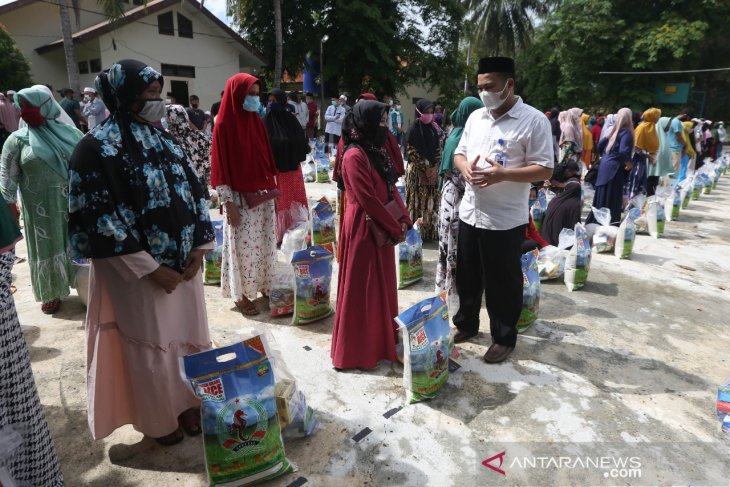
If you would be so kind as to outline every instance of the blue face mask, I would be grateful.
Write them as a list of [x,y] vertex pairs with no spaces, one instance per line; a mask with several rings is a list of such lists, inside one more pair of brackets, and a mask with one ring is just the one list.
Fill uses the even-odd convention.
[[243,109],[250,112],[258,112],[261,103],[259,97],[250,95],[248,97],[247,95],[243,104]]

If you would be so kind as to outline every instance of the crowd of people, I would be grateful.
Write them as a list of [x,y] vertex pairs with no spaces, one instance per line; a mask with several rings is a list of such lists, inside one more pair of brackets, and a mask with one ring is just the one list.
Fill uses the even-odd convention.
[[[0,96],[0,122],[4,138],[0,170],[0,188],[4,201],[0,208],[0,285],[3,353],[25,373],[21,380],[2,371],[0,405],[11,422],[27,423],[28,439],[10,470],[18,480],[35,485],[62,485],[61,476],[49,442],[38,439],[48,435],[11,294],[10,271],[20,234],[18,200],[20,194],[32,288],[45,313],[55,313],[75,283],[72,258],[89,259],[91,268],[86,326],[89,425],[94,438],[103,438],[126,423],[168,447],[201,432],[198,402],[179,378],[178,357],[211,348],[201,273],[202,257],[216,245],[210,215],[213,190],[224,214],[220,292],[246,316],[259,314],[255,300],[270,293],[277,259],[277,243],[309,206],[301,166],[310,150],[308,140],[316,135],[318,111],[312,94],[265,91],[260,79],[242,72],[231,77],[210,113],[203,112],[194,94],[187,109],[164,93],[164,76],[140,61],[122,60],[100,73],[93,88],[85,88],[82,104],[66,89],[59,104],[48,86],[38,85]],[[397,362],[398,333],[393,319],[399,312],[393,248],[417,221],[422,238],[440,243],[435,291],[448,293],[457,344],[478,335],[483,294],[489,318],[492,343],[483,357],[488,364],[506,361],[516,346],[523,285],[521,258],[526,249],[558,244],[558,234],[581,220],[581,182],[595,186],[594,208],[610,208],[612,223],[617,225],[628,202],[637,194],[651,195],[671,175],[679,182],[701,166],[705,157],[717,158],[728,138],[723,124],[694,118],[689,107],[671,119],[652,107],[639,114],[623,107],[614,114],[586,114],[579,108],[542,112],[524,102],[515,92],[515,65],[510,57],[481,58],[476,76],[478,97],[466,96],[446,119],[441,105],[423,98],[416,103],[416,118],[406,131],[399,101],[364,92],[351,107],[345,95],[333,98],[323,117],[325,142],[334,159],[333,177],[340,191],[339,277],[331,353],[334,369],[373,369],[382,360]],[[538,188],[548,186],[556,193],[538,232],[528,212]],[[405,180],[405,200],[395,185]],[[386,243],[378,240],[376,227],[387,236]]]

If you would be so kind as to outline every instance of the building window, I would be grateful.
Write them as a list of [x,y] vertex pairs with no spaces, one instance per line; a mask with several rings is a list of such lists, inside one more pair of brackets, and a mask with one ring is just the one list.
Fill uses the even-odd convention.
[[89,66],[91,74],[92,73],[98,73],[102,71],[102,67],[101,60],[99,59],[93,59],[89,61]]
[[195,78],[195,66],[178,65],[166,64],[161,64],[161,74],[164,76],[182,77],[189,78]]
[[79,75],[80,74],[88,74],[89,72],[89,66],[87,61],[80,61],[82,62],[78,62]]
[[173,19],[173,12],[169,12],[159,15],[158,16],[158,30],[160,35],[164,35],[173,36],[175,35]]
[[192,21],[179,13],[177,13],[178,31],[178,37],[193,38],[193,26]]

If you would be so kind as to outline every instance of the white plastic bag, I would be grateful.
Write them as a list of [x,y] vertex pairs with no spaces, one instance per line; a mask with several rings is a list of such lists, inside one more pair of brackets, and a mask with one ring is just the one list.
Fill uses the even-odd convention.
[[614,254],[621,259],[628,259],[631,255],[636,236],[636,230],[635,221],[640,217],[640,210],[637,208],[633,208],[627,212],[627,216],[619,227],[616,241]]
[[565,265],[564,281],[569,291],[573,291],[581,289],[587,281],[592,254],[589,240],[584,226],[579,222],[575,227],[575,236],[576,242],[568,254]]
[[286,232],[283,239],[281,249],[285,258],[285,263],[277,262],[272,279],[272,283],[269,298],[269,303],[271,315],[275,317],[290,315],[294,312],[295,292],[295,278],[294,269],[290,263],[293,254],[298,251],[306,249],[306,244],[305,240],[308,233],[308,224],[305,220],[296,224]]
[[593,246],[597,253],[609,252],[614,249],[616,237],[618,232],[618,227],[612,226],[611,223],[611,213],[609,208],[605,208],[597,209],[593,206],[592,209],[593,215],[599,225],[593,234],[592,239]]
[[540,280],[551,280],[563,277],[565,269],[565,264],[568,252],[567,249],[575,244],[575,232],[571,229],[563,229],[560,234],[558,246],[548,246],[540,249],[538,257],[538,269]]

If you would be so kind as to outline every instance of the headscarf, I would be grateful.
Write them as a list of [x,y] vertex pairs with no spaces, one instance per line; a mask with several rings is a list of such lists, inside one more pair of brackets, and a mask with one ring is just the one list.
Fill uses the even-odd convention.
[[454,154],[462,135],[466,123],[470,115],[476,110],[484,107],[482,101],[475,97],[470,96],[463,99],[456,110],[451,115],[451,121],[454,126],[444,145],[444,150],[439,171],[439,175],[442,177],[439,182],[439,189],[441,189],[443,175],[453,169],[453,162]]
[[633,126],[632,113],[629,108],[621,108],[616,115],[615,124],[609,138],[605,151],[607,154],[610,153],[618,137],[619,132],[624,129],[629,130],[633,135]]
[[683,131],[683,136],[688,156],[691,158],[695,157],[696,153],[694,146],[691,142],[689,134],[693,131],[694,126],[692,121],[686,121],[682,123],[684,128]]
[[582,202],[581,201],[581,185],[579,179],[573,178],[568,180],[563,191],[555,196],[551,201],[543,217],[542,227],[540,232],[542,236],[550,245],[558,246],[559,236],[563,228],[574,228],[576,223],[580,222]]
[[79,140],[83,137],[83,133],[77,129],[56,120],[63,111],[58,103],[46,91],[31,87],[19,91],[15,96],[15,104],[19,109],[21,98],[31,105],[40,108],[40,113],[46,120],[38,127],[27,126],[15,132],[16,137],[30,146],[36,156],[47,164],[49,168],[65,180],[68,178],[68,162]]
[[597,122],[597,118],[594,116],[590,116],[587,126],[590,131]]
[[[420,119],[416,119],[412,124],[406,135],[406,143],[412,145],[421,157],[427,160],[431,166],[440,164],[440,152],[441,148],[440,139],[442,132],[438,125],[434,122],[427,125],[420,121]],[[422,99],[417,102],[416,107],[420,114],[424,114],[429,108],[433,108],[434,103],[426,99]]]
[[587,123],[591,116],[585,113],[581,115],[581,121],[582,139],[583,137],[582,145],[582,149],[584,152],[588,152],[592,151],[593,147],[593,141],[591,132],[588,128]]
[[[60,110],[60,114],[56,120],[67,125],[76,129],[76,125],[66,111],[61,108]],[[38,89],[42,91],[55,100],[54,96],[51,90],[45,85],[34,85],[30,88]],[[22,118],[18,122],[18,128],[24,128],[28,126],[26,122]],[[60,109],[60,103],[59,106]]]
[[616,118],[616,114],[610,114],[606,116],[606,117],[599,141],[605,139],[610,136],[615,125]]
[[186,154],[193,164],[193,166],[203,186],[206,188],[210,180],[210,160],[211,136],[201,131],[193,130],[190,126],[189,118],[186,109],[181,105],[170,104],[166,106],[166,110],[167,130],[177,141],[182,147]]
[[573,142],[582,148],[582,133],[580,125],[580,118],[583,111],[581,108],[573,108],[559,113],[558,117],[561,133],[559,141],[559,146],[566,142]]
[[389,188],[395,184],[399,177],[384,145],[379,147],[374,144],[383,114],[388,110],[388,106],[378,101],[364,100],[355,104],[345,117],[342,128],[342,136],[346,146],[353,144],[357,145],[363,149],[367,155],[370,162]]
[[147,87],[156,81],[164,86],[163,77],[151,67],[136,60],[121,60],[97,76],[96,86],[111,114],[108,119],[91,130],[78,145],[71,159],[69,175],[69,230],[71,247],[75,257],[104,258],[147,252],[160,264],[182,273],[192,249],[213,241],[215,237],[210,224],[207,195],[182,148],[171,135],[148,122],[139,122],[131,113],[132,107]]
[[659,140],[656,128],[656,123],[659,119],[661,115],[661,110],[655,108],[651,108],[644,111],[643,120],[635,129],[635,147],[638,149],[642,149],[651,154],[656,153],[659,149]]
[[224,92],[214,130],[211,157],[212,170],[211,183],[214,187],[226,185],[238,192],[250,192],[273,189],[277,186],[275,178],[278,172],[264,123],[257,113],[244,110],[243,104],[250,89],[256,83],[263,89],[261,81],[252,75],[240,73],[228,79]]
[[271,109],[266,115],[264,120],[270,144],[279,172],[287,172],[299,170],[301,162],[305,160],[307,154],[310,150],[305,133],[295,115],[286,110],[286,95],[284,91],[275,87],[270,93],[278,100],[272,104]]
[[0,122],[8,133],[12,133],[18,129],[19,116],[16,108],[13,103],[13,100],[6,98],[4,94],[0,93]]
[[656,124],[656,132],[659,144],[656,164],[648,166],[648,176],[665,176],[673,172],[673,168],[671,160],[671,151],[668,136],[665,130],[671,121],[671,117],[661,117]]

